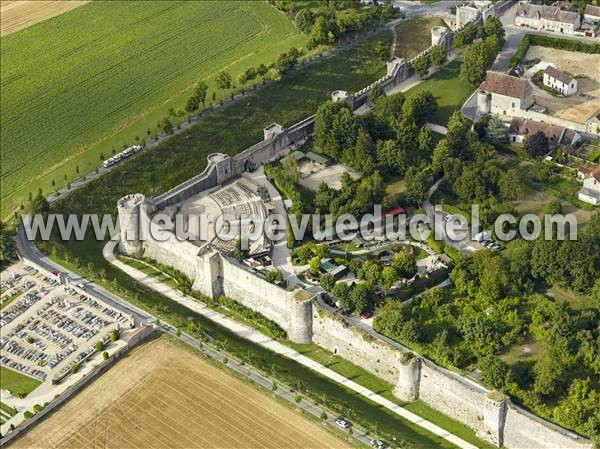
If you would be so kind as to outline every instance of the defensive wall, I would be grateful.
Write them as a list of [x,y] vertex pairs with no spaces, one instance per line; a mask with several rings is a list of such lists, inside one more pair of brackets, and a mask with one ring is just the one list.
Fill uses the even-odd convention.
[[[497,392],[491,392],[476,382],[439,366],[392,340],[375,332],[362,329],[303,289],[289,291],[268,282],[249,268],[208,245],[201,247],[177,239],[172,234],[165,242],[125,240],[126,235],[140,235],[138,215],[150,215],[156,210],[174,207],[191,196],[214,188],[260,165],[284,156],[294,144],[300,143],[314,132],[314,115],[286,128],[274,123],[264,128],[264,140],[231,157],[220,153],[209,154],[206,169],[200,174],[153,199],[146,199],[140,194],[130,195],[119,200],[118,206],[121,237],[120,250],[128,255],[149,257],[177,269],[193,280],[193,288],[213,298],[225,295],[262,314],[283,328],[291,341],[305,343],[311,341],[346,359],[394,385],[394,394],[403,401],[419,400],[475,430],[482,439],[510,449],[580,449],[593,447],[590,442],[519,408]],[[371,89],[379,83],[386,92],[412,75],[412,64],[415,59],[430,52],[430,47],[409,61],[396,59],[389,62],[387,75],[352,95],[340,90],[332,94],[333,99],[346,101],[353,110],[364,104]],[[455,35],[474,21],[481,21],[481,14],[452,32],[435,34],[440,43],[450,49]],[[500,4],[505,8],[509,1]]]
[[459,374],[439,366],[433,362],[415,353],[406,347],[372,330],[368,331],[353,324],[349,319],[319,300],[315,300],[313,308],[313,342],[346,359],[394,385],[394,395],[406,402],[418,400],[473,429],[480,438],[493,444],[511,449],[592,449],[592,443],[519,407],[502,394],[487,389],[478,383]]

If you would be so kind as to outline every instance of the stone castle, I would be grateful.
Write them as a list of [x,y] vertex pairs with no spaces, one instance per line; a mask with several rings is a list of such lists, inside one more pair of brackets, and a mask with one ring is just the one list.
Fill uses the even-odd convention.
[[[209,155],[206,169],[202,173],[155,198],[146,198],[141,194],[129,195],[118,201],[120,232],[119,251],[134,257],[149,257],[180,271],[193,280],[193,288],[212,298],[224,295],[260,313],[283,328],[291,341],[301,343],[313,342],[363,368],[393,385],[395,396],[404,401],[419,400],[475,430],[479,437],[495,445],[510,448],[592,448],[590,442],[519,408],[503,395],[488,390],[478,383],[442,367],[384,336],[358,328],[336,310],[325,304],[318,295],[300,287],[290,291],[270,283],[236,260],[227,250],[211,242],[200,244],[178,240],[171,229],[161,229],[165,236],[164,242],[143,238],[142,221],[159,212],[175,214],[191,201],[197,207],[204,207],[212,201],[208,196],[215,196],[215,203],[222,211],[230,206],[217,195],[220,190],[259,165],[281,157],[294,145],[312,134],[314,127],[314,115],[288,128],[273,123],[264,129],[264,140],[232,157],[218,153]],[[388,74],[375,83],[388,90],[411,75],[410,61],[396,60],[388,63]],[[363,105],[372,85],[354,94],[336,90],[332,98],[348,102],[353,110]],[[437,29],[431,34],[434,41],[449,46],[455,33]],[[246,202],[250,204],[257,192],[245,192]]]

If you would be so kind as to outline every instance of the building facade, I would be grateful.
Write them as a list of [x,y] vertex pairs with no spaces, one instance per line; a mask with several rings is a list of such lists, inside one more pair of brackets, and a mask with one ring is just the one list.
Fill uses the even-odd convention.
[[562,10],[559,6],[539,5],[532,4],[525,2],[521,2],[517,10],[515,17],[515,25],[520,26],[524,26],[540,30],[550,31],[567,34],[574,34],[576,30],[581,27],[581,20],[580,16],[577,12]]
[[551,66],[549,66],[544,70],[543,81],[544,85],[566,96],[572,95],[577,92],[577,81],[574,77]]

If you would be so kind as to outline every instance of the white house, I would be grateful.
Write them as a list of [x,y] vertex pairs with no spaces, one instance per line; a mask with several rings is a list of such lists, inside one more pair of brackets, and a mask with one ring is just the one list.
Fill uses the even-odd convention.
[[577,92],[577,81],[574,77],[551,66],[548,66],[545,70],[543,76],[543,84],[546,86],[567,96],[571,95]]
[[586,132],[590,134],[600,134],[600,111],[599,109],[596,113],[586,120]]
[[530,108],[534,104],[533,90],[531,84],[528,79],[515,77],[504,73],[492,71],[487,71],[485,80],[480,87],[481,94],[481,101],[478,106],[482,114],[490,113],[497,114],[501,116],[516,116],[520,115],[520,111],[524,111]]
[[581,167],[580,168],[577,175],[578,179],[583,181],[583,185],[578,194],[578,198],[582,201],[584,201],[594,205],[600,205],[600,165],[593,168]]
[[515,17],[515,25],[530,27],[535,29],[551,31],[568,34],[573,34],[581,25],[581,20],[580,16],[577,12],[573,11],[562,10],[559,6],[537,5],[525,2],[521,2],[518,7]]

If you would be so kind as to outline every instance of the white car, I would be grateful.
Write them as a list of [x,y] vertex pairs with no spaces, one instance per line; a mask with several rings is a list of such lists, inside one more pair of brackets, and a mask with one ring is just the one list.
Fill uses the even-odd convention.
[[335,421],[337,425],[343,429],[348,429],[351,427],[351,423],[342,418],[339,418]]
[[78,285],[76,286],[82,290],[85,290],[85,286],[84,284],[80,282],[81,283],[76,284]]
[[381,440],[372,440],[371,442],[372,446],[378,449],[386,449],[390,446],[388,444]]

